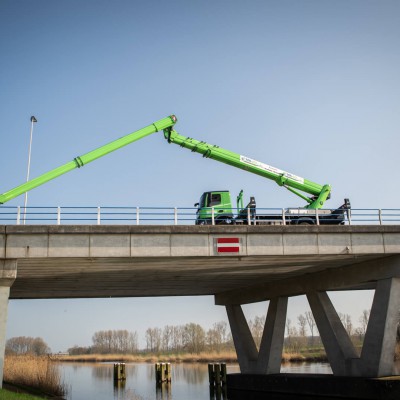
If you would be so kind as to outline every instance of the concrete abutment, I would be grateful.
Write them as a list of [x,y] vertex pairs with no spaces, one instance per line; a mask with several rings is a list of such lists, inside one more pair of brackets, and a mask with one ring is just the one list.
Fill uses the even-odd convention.
[[10,292],[10,288],[16,277],[17,268],[17,264],[16,260],[0,260],[0,387],[1,389],[3,380],[4,360],[5,351],[6,335],[6,327],[8,311],[8,305]]

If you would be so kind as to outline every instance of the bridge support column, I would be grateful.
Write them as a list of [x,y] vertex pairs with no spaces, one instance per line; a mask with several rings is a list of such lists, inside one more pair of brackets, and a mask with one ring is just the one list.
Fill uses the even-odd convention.
[[16,277],[17,268],[17,264],[16,260],[0,260],[0,388],[2,387],[3,377],[4,362],[6,330],[6,326],[8,310],[8,302],[9,298],[10,288]]
[[367,329],[360,358],[352,361],[352,374],[357,376],[376,377],[387,376],[392,375],[393,363],[395,352],[397,326],[399,322],[400,296],[400,278],[391,278],[378,281],[376,288]]
[[307,294],[307,298],[311,309],[332,370],[334,375],[348,375],[347,370],[346,363],[353,358],[359,357],[333,305],[326,292],[312,292]]
[[258,351],[242,309],[240,305],[227,305],[226,308],[234,343],[238,358],[239,365],[242,373],[256,373],[265,374],[280,373],[280,368],[282,355],[288,298],[286,297],[278,297],[270,300],[267,316],[259,351]]
[[379,377],[392,375],[393,363],[395,353],[397,324],[399,320],[400,298],[400,278],[390,278],[377,281],[375,293],[362,351],[359,357],[344,327],[326,292],[316,292],[306,293],[312,311],[334,375],[345,376]]

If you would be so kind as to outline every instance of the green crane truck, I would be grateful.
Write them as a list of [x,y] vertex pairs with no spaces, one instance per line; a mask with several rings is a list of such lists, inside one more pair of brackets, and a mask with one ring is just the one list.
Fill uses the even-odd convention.
[[[173,143],[203,155],[203,157],[212,159],[261,176],[274,181],[280,186],[284,187],[307,202],[304,207],[288,209],[282,214],[257,213],[255,198],[251,197],[247,206],[243,208],[243,190],[237,197],[237,214],[234,215],[230,192],[225,190],[206,192],[202,194],[199,203],[194,204],[197,210],[196,224],[200,225],[213,223],[218,224],[312,224],[344,224],[346,214],[350,208],[350,201],[346,198],[343,205],[333,210],[322,209],[326,200],[330,198],[331,186],[327,184],[321,185],[296,175],[261,162],[205,142],[183,136],[176,132],[172,126],[164,129],[164,135],[169,143]],[[304,193],[311,195],[309,198]]]
[[[195,204],[197,208],[196,224],[247,224],[251,223],[260,224],[272,224],[281,223],[283,219],[286,224],[314,224],[318,222],[322,224],[343,224],[345,220],[345,214],[350,208],[350,203],[347,198],[342,206],[334,210],[321,210],[325,202],[330,196],[331,189],[330,185],[320,185],[298,176],[244,156],[205,142],[186,137],[181,135],[173,129],[177,120],[176,116],[172,115],[148,126],[118,139],[76,158],[69,162],[16,187],[0,195],[0,205],[16,197],[74,169],[79,168],[107,154],[156,132],[163,131],[168,143],[173,143],[209,158],[261,176],[274,181],[280,186],[284,187],[307,202],[306,206],[294,209],[288,209],[283,215],[263,214],[257,213],[255,200],[252,196],[248,205],[243,208],[243,191],[237,198],[237,214],[234,214],[229,190],[206,192],[200,197],[200,202]],[[304,193],[311,195],[307,197]]]

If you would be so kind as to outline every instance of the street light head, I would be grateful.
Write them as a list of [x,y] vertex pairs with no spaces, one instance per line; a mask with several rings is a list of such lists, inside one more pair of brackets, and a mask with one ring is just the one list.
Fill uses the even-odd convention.
[[33,116],[31,116],[31,120],[30,118],[31,122],[37,122],[37,119]]

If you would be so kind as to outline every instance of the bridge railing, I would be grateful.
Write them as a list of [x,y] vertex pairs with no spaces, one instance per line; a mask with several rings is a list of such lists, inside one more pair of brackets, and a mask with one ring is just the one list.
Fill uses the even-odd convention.
[[[0,225],[21,225],[25,224],[32,225],[57,225],[78,224],[109,225],[113,224],[146,225],[192,225],[196,223],[196,214],[197,208],[189,207],[136,207],[126,206],[112,207],[108,206],[102,207],[37,207],[31,206],[25,207],[0,206]],[[296,215],[306,217],[311,215],[316,224],[325,224],[330,215],[323,210],[314,210],[275,208],[258,208],[241,215],[243,219],[237,219],[235,223],[250,224],[286,225],[290,223],[290,216]],[[345,212],[344,225],[377,225],[400,224],[400,209],[352,209]],[[211,207],[211,219],[206,223],[219,224],[218,211]],[[262,221],[256,219],[256,215],[268,215]],[[233,215],[237,210],[232,210]]]

